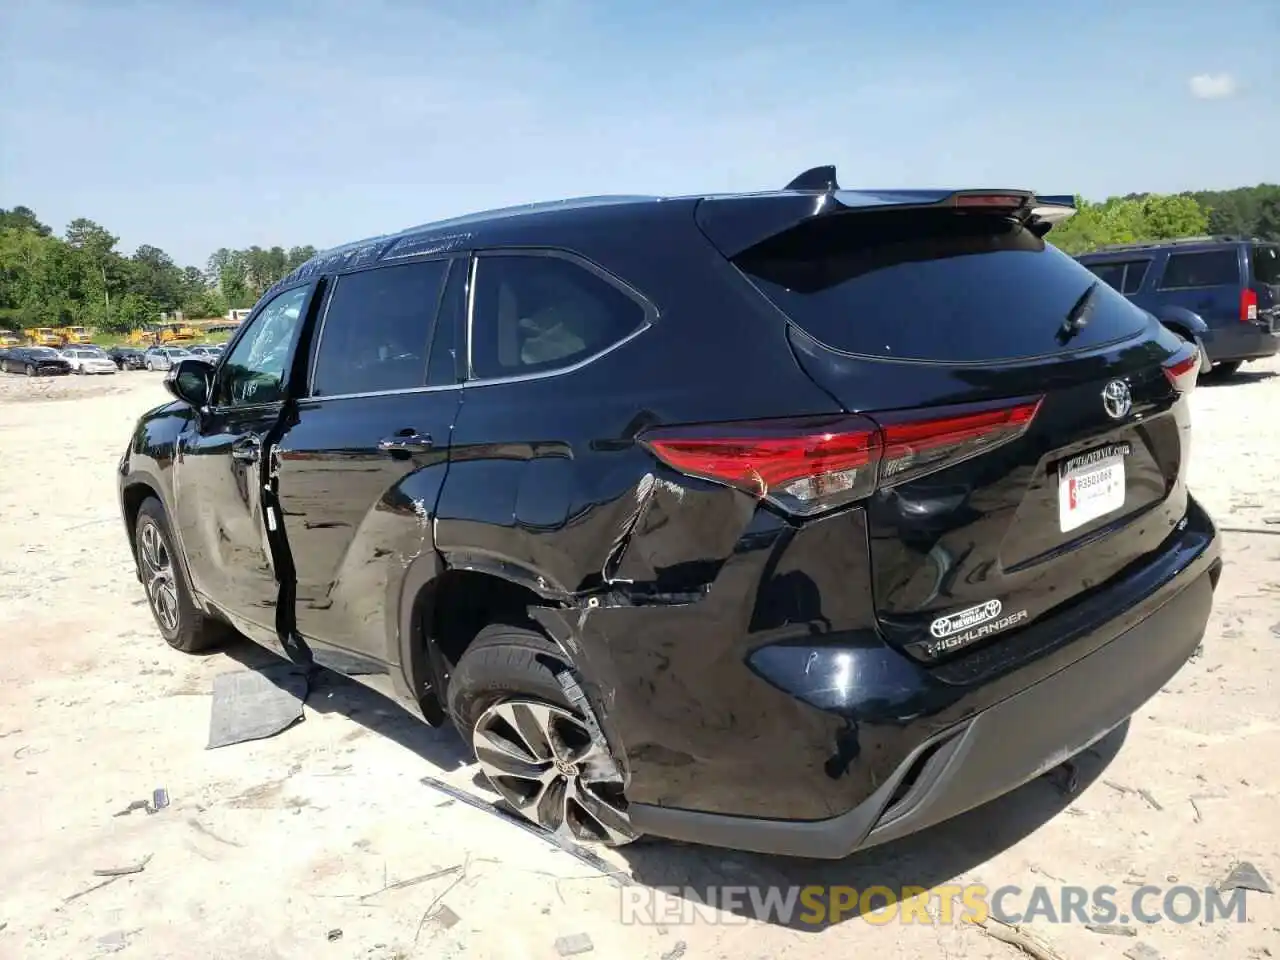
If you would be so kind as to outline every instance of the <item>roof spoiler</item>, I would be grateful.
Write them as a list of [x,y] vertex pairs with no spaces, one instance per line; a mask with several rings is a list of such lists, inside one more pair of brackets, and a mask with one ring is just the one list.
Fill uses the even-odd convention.
[[1068,195],[1039,195],[1027,190],[993,189],[944,190],[932,189],[900,190],[848,190],[839,186],[834,164],[808,169],[790,181],[782,191],[705,198],[699,202],[694,216],[701,230],[729,259],[764,241],[816,218],[860,212],[938,208],[970,209],[1015,216],[1037,236],[1043,237],[1056,225],[1076,213],[1075,199]]

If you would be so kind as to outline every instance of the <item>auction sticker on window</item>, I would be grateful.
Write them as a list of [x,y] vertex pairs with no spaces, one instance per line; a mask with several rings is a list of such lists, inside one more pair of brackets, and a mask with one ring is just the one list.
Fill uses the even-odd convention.
[[1060,527],[1063,532],[1068,532],[1123,507],[1126,493],[1124,458],[1128,450],[1128,444],[1119,444],[1065,461],[1059,469],[1059,503]]

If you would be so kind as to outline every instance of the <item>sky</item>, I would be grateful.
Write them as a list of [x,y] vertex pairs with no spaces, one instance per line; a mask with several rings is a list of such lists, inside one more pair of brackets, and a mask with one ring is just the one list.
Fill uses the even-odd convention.
[[1015,3],[1010,0],[835,2],[828,0],[648,0],[32,0],[0,4],[0,208],[25,204],[59,232],[76,216],[92,218],[118,235],[125,253],[144,243],[162,247],[181,264],[202,266],[215,248],[311,244],[322,248],[481,208],[602,193],[686,194],[777,188],[808,167],[834,162],[845,187],[1010,187],[1099,198],[1136,191],[1228,188],[1280,180],[1280,5],[1271,0]]

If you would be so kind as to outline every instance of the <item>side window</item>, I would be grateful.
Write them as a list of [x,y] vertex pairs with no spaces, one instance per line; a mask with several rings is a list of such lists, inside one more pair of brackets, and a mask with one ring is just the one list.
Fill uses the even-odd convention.
[[1240,284],[1238,256],[1235,247],[1221,250],[1205,252],[1171,254],[1160,284],[1160,289],[1176,289]]
[[219,406],[235,406],[279,402],[290,349],[301,320],[301,310],[311,288],[304,286],[280,293],[261,310],[227,357],[220,370],[215,388],[215,404]]
[[469,264],[467,259],[459,258],[454,261],[449,273],[438,316],[428,362],[427,384],[431,386],[440,386],[458,383],[458,351],[459,331],[465,317],[466,303],[466,286]]
[[470,345],[472,375],[477,378],[495,378],[542,372],[568,366],[595,355],[641,328],[646,320],[646,309],[628,294],[585,267],[561,257],[526,255],[483,256],[477,259]]
[[1127,263],[1123,282],[1122,293],[1126,295],[1136,294],[1141,288],[1150,264],[1151,260],[1140,260]]
[[427,356],[433,321],[439,304],[448,260],[434,260],[382,267],[339,277],[325,312],[311,383],[311,396],[330,396],[366,393],[423,387],[426,382]]
[[1123,263],[1103,263],[1088,266],[1088,269],[1104,282],[1118,291],[1122,285],[1124,267]]

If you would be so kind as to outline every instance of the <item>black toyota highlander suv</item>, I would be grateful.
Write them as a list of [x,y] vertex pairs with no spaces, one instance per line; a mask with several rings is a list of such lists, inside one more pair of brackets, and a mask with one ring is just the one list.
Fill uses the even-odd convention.
[[1012,190],[846,191],[831,168],[815,168],[778,191],[732,196],[594,198],[482,212],[321,253],[269,290],[216,363],[184,359],[166,377],[176,399],[143,415],[118,467],[123,521],[161,634],[182,651],[210,645],[229,626],[301,664],[332,667],[394,695],[432,724],[454,723],[497,792],[531,820],[576,839],[618,844],[641,834],[827,859],[909,833],[978,805],[1050,769],[1121,724],[1176,673],[1202,640],[1221,566],[1216,528],[1185,484],[1196,351],[1044,239],[1071,201]]

